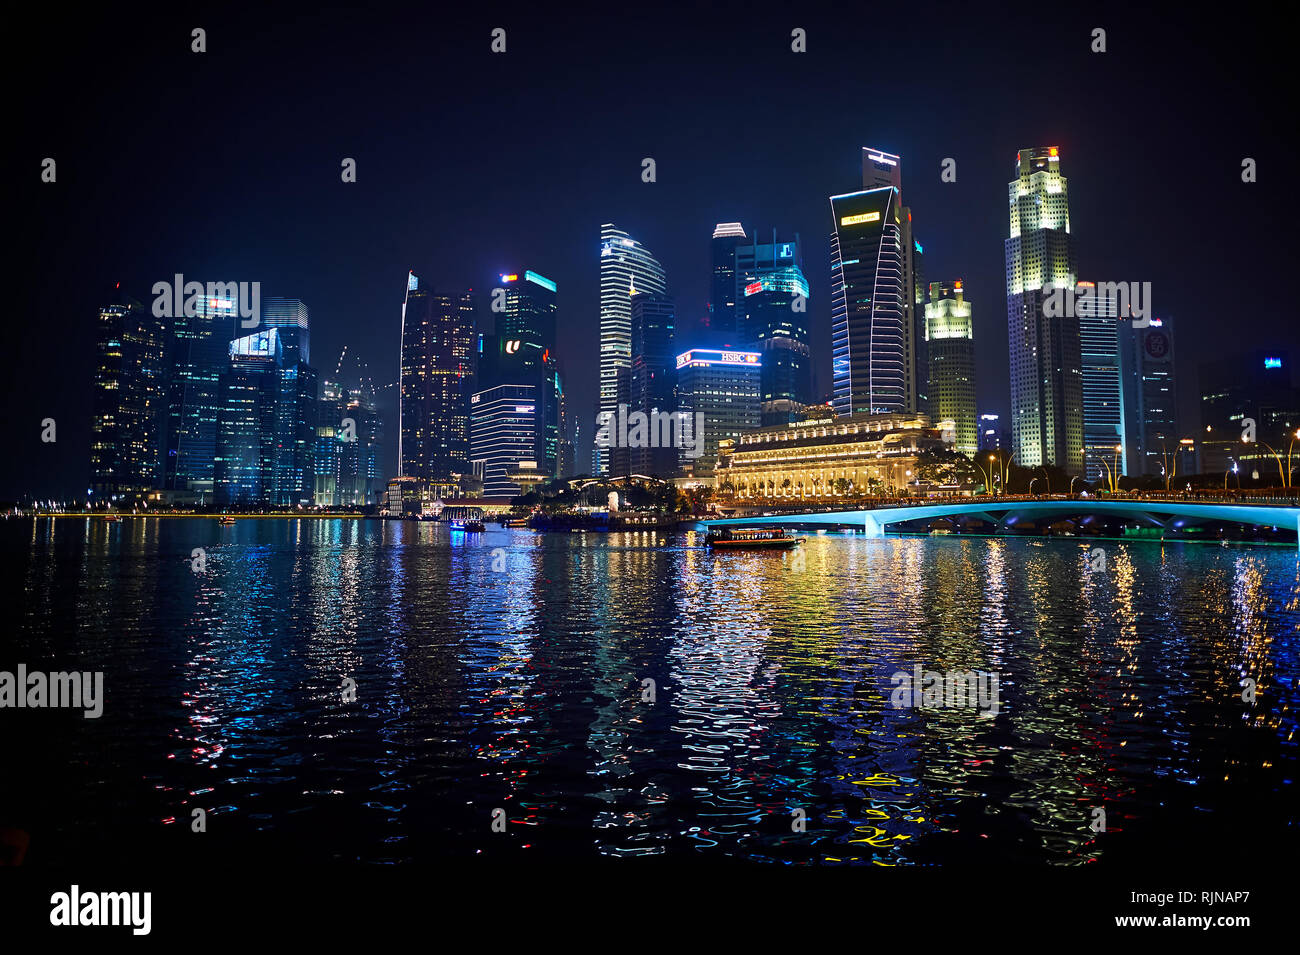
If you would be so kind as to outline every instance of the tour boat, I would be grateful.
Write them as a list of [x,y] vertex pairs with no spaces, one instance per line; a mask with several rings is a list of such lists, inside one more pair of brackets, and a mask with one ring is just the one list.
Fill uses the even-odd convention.
[[114,514],[107,514],[102,517],[107,522],[116,523],[120,523],[121,519],[120,515]]
[[529,518],[503,518],[500,525],[505,528],[523,528],[528,526]]
[[451,520],[450,525],[452,530],[473,533],[481,533],[485,531],[485,526],[482,521],[470,519],[471,520]]
[[232,516],[226,515],[219,518],[219,524],[224,525],[235,525],[236,519]]
[[783,527],[756,527],[754,528],[720,528],[710,531],[705,539],[709,548],[733,550],[738,549],[784,550],[793,548],[803,543],[805,539],[789,536]]

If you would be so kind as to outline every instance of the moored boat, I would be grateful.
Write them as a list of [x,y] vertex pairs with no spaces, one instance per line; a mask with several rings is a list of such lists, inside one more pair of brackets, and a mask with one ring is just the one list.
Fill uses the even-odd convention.
[[728,550],[748,549],[771,550],[784,550],[793,548],[804,542],[805,538],[789,536],[783,527],[728,528],[711,529],[706,538],[706,543],[709,548]]
[[229,515],[225,515],[219,518],[219,524],[224,525],[233,525],[236,521],[234,517]]

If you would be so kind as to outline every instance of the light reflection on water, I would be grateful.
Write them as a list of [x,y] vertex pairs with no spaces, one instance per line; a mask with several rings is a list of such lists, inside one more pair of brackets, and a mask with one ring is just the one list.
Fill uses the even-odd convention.
[[[708,553],[695,534],[538,535],[521,529],[466,536],[432,524],[305,520],[79,522],[49,520],[2,526],[7,617],[0,668],[104,670],[108,702],[99,721],[63,712],[11,710],[15,772],[0,779],[0,819],[33,833],[32,863],[62,863],[128,844],[134,856],[194,858],[191,810],[207,809],[213,856],[389,862],[448,856],[740,858],[792,863],[935,864],[1001,862],[1075,864],[1167,850],[1189,828],[1294,828],[1296,661],[1300,611],[1300,566],[1290,550],[1106,542],[1107,570],[1089,574],[1083,541],[811,535],[800,553]],[[998,672],[1001,712],[892,709],[891,674],[921,668]],[[191,548],[206,548],[207,573],[190,572]],[[1106,809],[1108,832],[1089,830],[1093,808]],[[1241,681],[1257,683],[1256,704],[1241,702]],[[507,832],[492,832],[492,809],[505,809]],[[356,702],[343,701],[344,679],[356,680]],[[505,572],[493,571],[494,548],[503,548]]]

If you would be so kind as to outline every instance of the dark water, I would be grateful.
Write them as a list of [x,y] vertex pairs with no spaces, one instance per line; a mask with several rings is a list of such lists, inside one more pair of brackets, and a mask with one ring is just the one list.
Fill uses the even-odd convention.
[[[608,856],[867,864],[1101,863],[1255,850],[1294,834],[1300,571],[1295,550],[1106,542],[1107,570],[1088,574],[1081,542],[811,535],[799,558],[774,553],[709,554],[695,535],[547,535],[498,528],[467,538],[430,524],[329,521],[130,520],[118,525],[66,520],[0,524],[4,624],[0,668],[104,670],[107,701],[98,721],[68,711],[1,710],[0,823],[31,833],[30,864],[115,860],[405,861],[472,857],[593,859]],[[988,718],[968,709],[902,710],[890,707],[891,674],[922,668],[998,672],[1001,712]],[[192,548],[206,548],[206,574],[190,571]],[[194,807],[207,810],[207,833],[190,831]],[[1106,809],[1107,832],[1090,830],[1094,807]],[[1243,678],[1258,682],[1256,703],[1241,701]],[[506,832],[492,831],[493,809],[505,809]],[[343,679],[356,680],[356,702],[343,701]],[[642,702],[644,679],[654,680],[655,703]],[[806,814],[806,832],[793,831],[796,809]]]

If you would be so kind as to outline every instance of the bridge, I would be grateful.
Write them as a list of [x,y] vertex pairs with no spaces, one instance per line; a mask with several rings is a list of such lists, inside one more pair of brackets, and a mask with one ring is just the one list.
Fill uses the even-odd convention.
[[891,526],[918,521],[974,519],[985,521],[1005,531],[1019,522],[1050,518],[1077,521],[1110,517],[1143,522],[1148,526],[1177,529],[1190,525],[1232,524],[1297,531],[1300,547],[1300,506],[1285,504],[1227,503],[1155,499],[1105,500],[1090,498],[1066,497],[1051,499],[995,499],[934,503],[890,503],[863,509],[780,514],[719,519],[701,522],[707,527],[734,525],[791,525],[862,526],[869,537],[882,537]]

